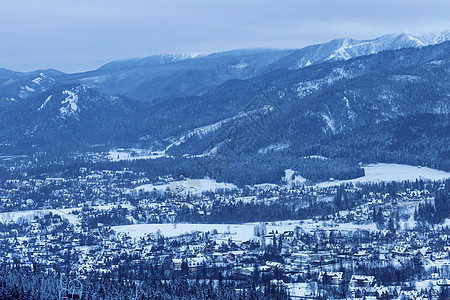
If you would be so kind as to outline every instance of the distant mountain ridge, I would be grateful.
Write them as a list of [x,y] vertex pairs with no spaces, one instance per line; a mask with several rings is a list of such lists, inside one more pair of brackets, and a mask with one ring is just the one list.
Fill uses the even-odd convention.
[[300,49],[280,60],[279,63],[283,68],[294,69],[302,68],[310,65],[327,61],[346,60],[353,58],[377,53],[388,50],[396,50],[406,48],[415,48],[438,44],[450,40],[450,31],[433,34],[431,34],[396,33],[382,36],[378,38],[370,40],[358,40],[345,38],[333,40],[327,43],[313,45]]
[[[359,40],[347,38],[337,39],[324,43],[309,46],[296,50],[256,49],[245,49],[207,54],[170,54],[156,55],[147,57],[117,61],[106,64],[100,67],[98,70],[127,68],[141,66],[148,66],[174,63],[186,60],[199,59],[214,59],[219,57],[234,56],[241,56],[280,51],[284,51],[288,60],[294,57],[300,57],[300,61],[286,67],[290,69],[302,68],[314,63],[319,63],[332,60],[344,60],[352,58],[376,53],[387,50],[396,50],[404,48],[419,47],[438,44],[450,40],[450,31],[446,31],[435,34],[433,33],[424,34],[416,33],[396,33],[382,36],[378,38],[366,40]],[[282,57],[281,61],[285,61]]]
[[189,54],[173,54],[155,55],[142,58],[137,58],[114,61],[101,66],[98,70],[108,70],[115,69],[128,68],[140,66],[149,66],[167,64],[178,62],[183,60],[195,58],[202,55]]
[[236,50],[205,55],[188,54],[172,55],[157,55],[141,58],[116,61],[104,65],[96,70],[74,74],[66,74],[53,70],[48,70],[25,73],[15,72],[0,68],[0,105],[10,105],[19,98],[20,91],[30,92],[24,79],[42,73],[55,79],[54,86],[68,84],[81,84],[109,95],[122,95],[137,101],[146,102],[157,102],[175,97],[196,96],[206,93],[211,89],[229,80],[236,79],[242,80],[259,76],[278,69],[289,69],[293,70],[329,61],[346,60],[356,57],[374,54],[382,51],[431,45],[450,40],[450,31],[434,34],[420,34],[400,33],[387,35],[371,40],[338,39],[326,43],[314,45],[295,50],[259,49]]

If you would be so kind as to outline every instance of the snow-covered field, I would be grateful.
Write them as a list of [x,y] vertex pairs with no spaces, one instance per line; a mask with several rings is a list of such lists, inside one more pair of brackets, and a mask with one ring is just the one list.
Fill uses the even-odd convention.
[[220,189],[233,189],[237,188],[234,184],[226,183],[220,183],[210,179],[185,179],[187,180],[174,181],[166,184],[158,185],[148,184],[139,186],[135,188],[136,192],[141,190],[146,191],[164,191],[169,190],[174,192],[185,193],[200,194],[204,191],[214,191]]
[[[204,232],[210,232],[216,229],[218,233],[227,235],[232,238],[234,242],[241,242],[253,239],[254,227],[260,223],[230,224],[189,224],[182,223],[178,224],[140,224],[117,226],[111,228],[118,233],[128,233],[133,238],[139,238],[151,233],[155,233],[159,230],[161,234],[167,237],[173,237],[197,231]],[[291,221],[271,222],[266,225],[267,232],[276,232],[293,231],[296,225],[306,232],[310,232],[319,228],[323,230],[332,229],[337,229],[345,231],[366,230],[376,230],[376,224],[360,225],[349,223],[334,224],[327,222],[309,220],[299,221]]]
[[371,164],[364,167],[365,171],[365,176],[349,180],[333,181],[322,182],[316,185],[318,187],[326,187],[349,183],[361,183],[399,181],[413,181],[417,179],[430,180],[440,180],[450,178],[450,173],[425,167],[412,166],[408,165],[394,164],[379,163],[377,164]]
[[50,209],[34,210],[30,210],[14,212],[8,212],[0,213],[0,222],[4,223],[13,222],[17,222],[19,219],[32,220],[36,217],[42,217],[47,214],[51,213],[59,215],[62,217],[67,219],[70,223],[75,224],[79,223],[77,216],[73,215],[71,212],[75,210],[81,210],[81,208],[68,208],[66,209]]
[[111,228],[118,233],[128,233],[133,238],[138,238],[150,233],[155,233],[160,229],[161,234],[167,237],[175,237],[183,234],[197,231],[204,232],[210,232],[216,229],[220,233],[229,233],[234,241],[245,241],[252,238],[254,225],[248,224],[237,224],[239,225],[231,224],[136,224],[132,225],[114,226]]

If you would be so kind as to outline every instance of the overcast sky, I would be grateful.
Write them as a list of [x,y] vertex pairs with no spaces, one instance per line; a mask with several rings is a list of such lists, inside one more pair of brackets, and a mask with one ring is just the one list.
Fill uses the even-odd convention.
[[259,0],[163,0],[159,1],[145,0],[118,1],[114,0],[0,0],[0,67],[21,71],[50,68],[71,72],[95,69],[105,63],[115,60],[164,53],[207,53],[242,48],[268,47],[273,48],[299,48],[310,44],[324,42],[336,38],[347,37],[359,39],[367,39],[394,32],[438,32],[450,29],[450,0],[405,1],[401,0]]

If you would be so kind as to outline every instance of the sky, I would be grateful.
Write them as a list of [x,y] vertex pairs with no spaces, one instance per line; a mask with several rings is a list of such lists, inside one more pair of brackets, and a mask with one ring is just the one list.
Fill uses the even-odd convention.
[[109,61],[160,54],[195,53],[207,53],[246,48],[298,48],[339,38],[369,39],[395,32],[413,32],[426,33],[450,30],[450,0],[440,0],[407,1],[401,0],[188,0],[131,0],[125,1],[105,0],[0,0],[0,67],[20,71],[27,71],[51,68],[71,73],[96,69]]

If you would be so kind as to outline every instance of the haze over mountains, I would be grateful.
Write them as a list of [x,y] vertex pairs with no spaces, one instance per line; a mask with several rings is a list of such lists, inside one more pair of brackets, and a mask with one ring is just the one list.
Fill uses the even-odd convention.
[[[67,74],[53,70],[21,73],[0,69],[0,124],[0,135],[6,145],[0,151],[25,151],[52,146],[75,150],[102,143],[106,148],[122,146],[136,146],[162,152],[168,156],[193,157],[211,157],[229,150],[231,142],[239,146],[247,159],[263,156],[270,157],[281,151],[285,157],[293,158],[314,155],[353,160],[417,163],[450,170],[449,132],[450,90],[450,31],[433,35],[394,34],[367,41],[341,39],[296,50],[237,50],[206,55],[190,56],[166,55],[112,62],[90,72]],[[233,130],[233,138],[229,132],[230,125]],[[238,136],[248,143],[239,142]]]

